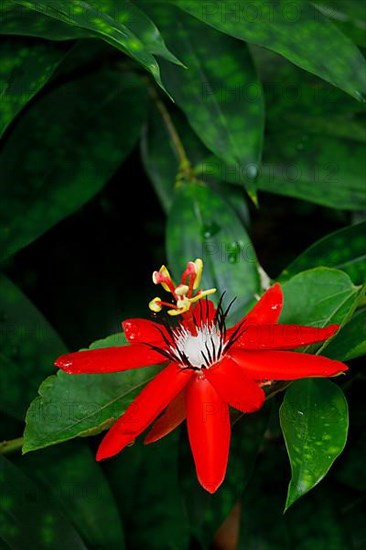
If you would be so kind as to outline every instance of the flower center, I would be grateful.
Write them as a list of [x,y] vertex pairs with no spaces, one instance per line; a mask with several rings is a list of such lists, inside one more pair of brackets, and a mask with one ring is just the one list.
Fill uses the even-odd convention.
[[223,336],[213,323],[210,324],[206,323],[197,328],[197,334],[195,335],[185,328],[181,326],[173,332],[174,344],[169,347],[173,355],[174,354],[182,368],[189,367],[195,369],[209,368],[221,359],[224,347]]
[[154,271],[153,276],[153,280],[154,284],[160,284],[166,291],[172,295],[173,303],[166,302],[157,297],[150,301],[149,307],[155,314],[162,310],[163,306],[168,308],[168,315],[173,316],[183,315],[190,311],[191,306],[203,298],[216,292],[216,289],[203,290],[199,289],[203,267],[203,263],[201,259],[197,259],[193,262],[188,262],[187,266],[181,277],[181,283],[177,285],[174,283],[167,268],[163,265],[159,271]]

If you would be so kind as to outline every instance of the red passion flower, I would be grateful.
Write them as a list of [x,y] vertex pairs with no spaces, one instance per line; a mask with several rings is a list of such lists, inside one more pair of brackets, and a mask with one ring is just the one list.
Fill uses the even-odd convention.
[[154,421],[154,425],[145,438],[145,443],[152,443],[166,435],[186,419],[189,439],[199,482],[210,493],[215,492],[224,480],[227,467],[231,432],[229,406],[248,414],[259,409],[265,401],[264,386],[278,380],[293,380],[306,377],[321,377],[338,375],[348,369],[343,363],[323,357],[288,350],[326,340],[335,334],[340,326],[334,325],[323,328],[278,324],[283,304],[283,293],[278,282],[268,289],[253,308],[241,321],[231,328],[225,327],[228,308],[224,310],[221,298],[217,307],[206,298],[216,290],[199,290],[203,263],[198,259],[188,263],[179,285],[175,285],[165,266],[153,274],[153,280],[171,294],[172,304],[155,297],[148,306],[155,314],[167,307],[169,316],[175,317],[175,323],[158,323],[143,319],[130,319],[121,323],[129,345],[77,352],[64,355],[57,359],[56,366],[71,374],[90,374],[122,371],[169,362],[144,389],[104,436],[97,453],[97,460],[108,458],[118,453],[133,441]]

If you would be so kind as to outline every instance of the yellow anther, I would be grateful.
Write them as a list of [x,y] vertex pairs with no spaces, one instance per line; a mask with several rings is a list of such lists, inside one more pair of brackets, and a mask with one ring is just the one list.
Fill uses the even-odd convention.
[[182,285],[178,285],[175,290],[175,294],[178,296],[182,296],[186,295],[189,289],[188,285],[180,284]]
[[150,310],[157,313],[161,311],[162,310],[161,299],[158,297],[157,297],[150,301],[149,306]]
[[189,303],[194,303],[203,298],[216,292],[216,290],[217,289],[214,288],[210,289],[203,291],[195,296],[189,300],[191,302]]
[[201,280],[202,273],[203,269],[203,261],[199,258],[194,261],[194,263],[196,271],[196,276],[194,281],[193,288],[195,290],[199,287]]
[[170,304],[157,297],[152,300],[149,304],[149,308],[156,313],[161,311],[163,306],[168,308],[168,315],[175,316],[186,313],[190,309],[192,304],[203,298],[216,292],[216,289],[209,289],[204,291],[199,290],[195,293],[199,286],[201,281],[203,266],[203,261],[199,258],[193,261],[188,262],[186,269],[183,274],[181,279],[181,283],[177,287],[172,280],[168,269],[163,265],[160,270],[153,273],[153,282],[156,284],[161,284],[166,291],[172,294],[173,299],[176,303]]
[[167,313],[171,316],[176,316],[186,312],[187,310],[188,312],[189,307],[184,307],[186,308],[172,309],[167,311]]
[[171,292],[174,287],[170,274],[167,268],[163,265],[162,265],[159,271],[154,271],[153,274],[152,278],[154,283],[157,284],[161,284],[163,287],[167,292]]
[[177,308],[180,310],[185,310],[185,311],[189,309],[191,304],[191,299],[190,299],[185,296],[182,296],[184,297],[178,299],[177,302]]

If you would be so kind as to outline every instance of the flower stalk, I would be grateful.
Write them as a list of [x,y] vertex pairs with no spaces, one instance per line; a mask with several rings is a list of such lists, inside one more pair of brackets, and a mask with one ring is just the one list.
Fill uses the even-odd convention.
[[11,440],[6,440],[0,443],[0,454],[11,454],[9,453],[15,452],[21,449],[24,443],[24,439],[23,437],[19,437]]

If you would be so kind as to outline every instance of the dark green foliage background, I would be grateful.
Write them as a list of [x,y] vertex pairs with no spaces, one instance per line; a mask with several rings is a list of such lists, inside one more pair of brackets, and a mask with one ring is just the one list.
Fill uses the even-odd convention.
[[[318,0],[317,7],[305,0],[247,1],[151,0],[26,1],[3,0],[0,9],[0,548],[193,550],[210,548],[223,550],[244,549],[355,550],[365,548],[366,456],[365,390],[366,316],[365,288],[366,276],[366,110],[365,13],[357,0]],[[215,496],[203,491],[197,481],[184,427],[157,444],[145,448],[141,440],[115,458],[100,464],[93,459],[102,432],[119,416],[157,369],[110,375],[74,377],[56,371],[52,361],[67,350],[125,344],[119,323],[127,317],[149,317],[147,303],[155,294],[150,273],[166,262],[178,275],[188,260],[202,256],[205,261],[204,286],[215,286],[237,300],[229,322],[241,318],[271,281],[281,281],[286,301],[280,322],[322,326],[338,322],[342,328],[331,342],[305,350],[348,362],[349,374],[336,380],[310,380],[292,384],[287,394],[279,384],[261,412],[245,417],[233,416],[233,437],[227,479]],[[294,420],[299,402],[306,414],[301,425]],[[310,491],[300,489],[305,473],[311,471]],[[224,523],[229,518],[237,518],[233,534]],[[339,419],[326,427],[321,420],[335,414]],[[315,438],[329,442],[316,452]],[[323,418],[313,413],[319,405]]]

